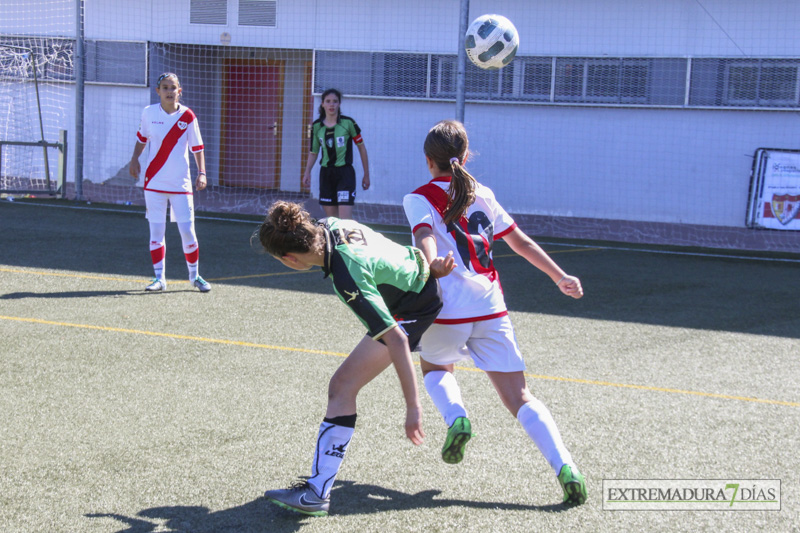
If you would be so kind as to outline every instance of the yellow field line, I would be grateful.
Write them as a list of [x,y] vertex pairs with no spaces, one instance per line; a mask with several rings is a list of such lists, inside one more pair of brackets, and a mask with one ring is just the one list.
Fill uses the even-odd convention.
[[90,279],[112,281],[135,281],[130,278],[117,278],[102,276],[97,276],[78,274],[59,273],[25,270],[4,268],[0,268],[0,272],[28,274],[32,274],[46,276],[64,277]]
[[[64,277],[101,280],[110,281],[133,282],[138,282],[138,279],[126,278],[120,278],[104,276],[98,276],[69,273],[61,273],[4,268],[0,267],[0,272],[40,275],[45,276]],[[316,272],[320,272],[319,268],[306,271],[294,271],[271,273],[249,275],[221,278],[208,278],[208,281],[225,281],[241,279],[264,277],[288,275],[300,274]],[[170,280],[170,283],[188,283],[188,280]]]
[[12,321],[50,325],[76,328],[151,336],[229,345],[298,352],[346,357],[349,354],[327,351],[295,348],[282,346],[276,346],[242,341],[238,341],[200,337],[131,329],[53,321],[31,318],[4,316],[0,315],[0,319]]
[[[6,316],[0,315],[0,320],[4,320],[104,331],[135,334],[201,342],[276,350],[346,357],[347,353],[272,345],[239,341],[173,334],[141,330],[52,321],[30,318]],[[651,386],[628,384],[583,379],[541,375],[525,373],[527,377],[535,379],[586,384],[601,386],[698,396],[703,397],[796,407],[800,407],[800,403],[741,396]],[[475,372],[483,372],[478,368],[456,367],[460,370]]]

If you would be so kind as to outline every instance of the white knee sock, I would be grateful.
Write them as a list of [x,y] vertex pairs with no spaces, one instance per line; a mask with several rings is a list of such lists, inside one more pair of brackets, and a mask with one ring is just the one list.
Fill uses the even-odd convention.
[[166,223],[158,223],[150,222],[150,251],[155,277],[159,279],[164,279],[165,255],[165,241]]
[[454,375],[450,372],[444,371],[431,371],[426,374],[424,378],[424,383],[427,391],[433,402],[443,417],[448,427],[452,426],[453,422],[459,417],[466,417],[467,413],[464,406],[459,386]]
[[308,482],[322,498],[327,498],[340,468],[348,445],[354,433],[354,428],[342,426],[323,421],[319,431],[312,469],[312,477],[308,479]]
[[521,407],[517,414],[517,418],[527,433],[537,446],[557,475],[564,464],[574,464],[571,455],[565,446],[555,422],[548,408],[538,399],[534,399]]
[[181,235],[184,252],[189,273],[189,282],[194,281],[198,274],[199,252],[199,246],[197,240],[193,222],[178,223],[179,231]]

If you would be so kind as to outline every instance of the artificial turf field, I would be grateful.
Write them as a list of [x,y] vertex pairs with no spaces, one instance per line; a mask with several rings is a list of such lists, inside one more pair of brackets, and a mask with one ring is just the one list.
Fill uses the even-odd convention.
[[[356,432],[331,497],[330,517],[304,518],[267,503],[261,494],[309,474],[315,438],[325,408],[327,380],[364,332],[359,322],[337,299],[321,271],[292,272],[269,257],[252,253],[248,240],[258,220],[203,217],[197,220],[201,273],[214,289],[206,295],[189,286],[177,228],[170,223],[167,234],[167,292],[151,294],[143,290],[151,276],[147,224],[140,208],[52,202],[1,202],[0,211],[0,531],[137,532],[193,531],[312,532],[749,531],[800,532],[800,275],[800,257],[655,248],[633,250],[617,243],[542,240],[543,246],[566,271],[580,277],[587,295],[579,301],[561,295],[549,280],[499,242],[494,254],[534,395],[549,406],[567,444],[588,481],[589,502],[577,508],[563,507],[556,477],[517,422],[501,404],[485,376],[465,360],[457,372],[476,435],[460,465],[443,464],[438,453],[447,429],[421,386],[426,443],[416,448],[403,436],[404,405],[396,376],[391,368],[361,392]],[[781,479],[780,511],[604,511],[603,479]],[[377,228],[407,244],[407,228]]]

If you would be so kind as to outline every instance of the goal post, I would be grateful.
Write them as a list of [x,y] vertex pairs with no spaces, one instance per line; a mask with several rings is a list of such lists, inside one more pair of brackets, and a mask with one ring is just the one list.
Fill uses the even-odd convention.
[[[5,105],[6,111],[0,115],[0,194],[42,194],[65,197],[67,132],[60,129],[58,142],[48,142],[45,136],[39,87],[37,54],[33,48],[0,42],[0,99]],[[58,172],[55,180],[51,179],[49,149],[58,149]],[[35,155],[41,147],[41,161]]]
[[[0,139],[0,194],[43,194],[66,198],[67,145],[67,130],[59,130],[59,142],[33,141],[9,141]],[[8,174],[3,170],[3,152],[4,146],[35,147],[42,147],[46,179],[42,180],[44,188],[37,188],[32,185],[25,187],[25,183],[31,184],[36,182],[32,180]],[[54,148],[58,150],[58,161],[55,188],[53,185],[53,181],[49,179],[49,158],[47,154],[47,148]],[[23,188],[13,188],[17,186]]]

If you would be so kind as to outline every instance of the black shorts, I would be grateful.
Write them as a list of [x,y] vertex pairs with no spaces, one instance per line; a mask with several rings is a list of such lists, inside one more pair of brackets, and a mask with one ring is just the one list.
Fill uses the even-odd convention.
[[319,204],[335,206],[342,205],[353,205],[355,200],[356,190],[356,180],[355,171],[352,165],[346,165],[341,167],[321,167],[320,172],[320,185]]
[[393,313],[395,319],[407,335],[410,351],[416,351],[423,333],[433,324],[443,306],[442,292],[438,280],[431,275],[425,285],[418,295],[408,294],[407,302],[402,302]]

